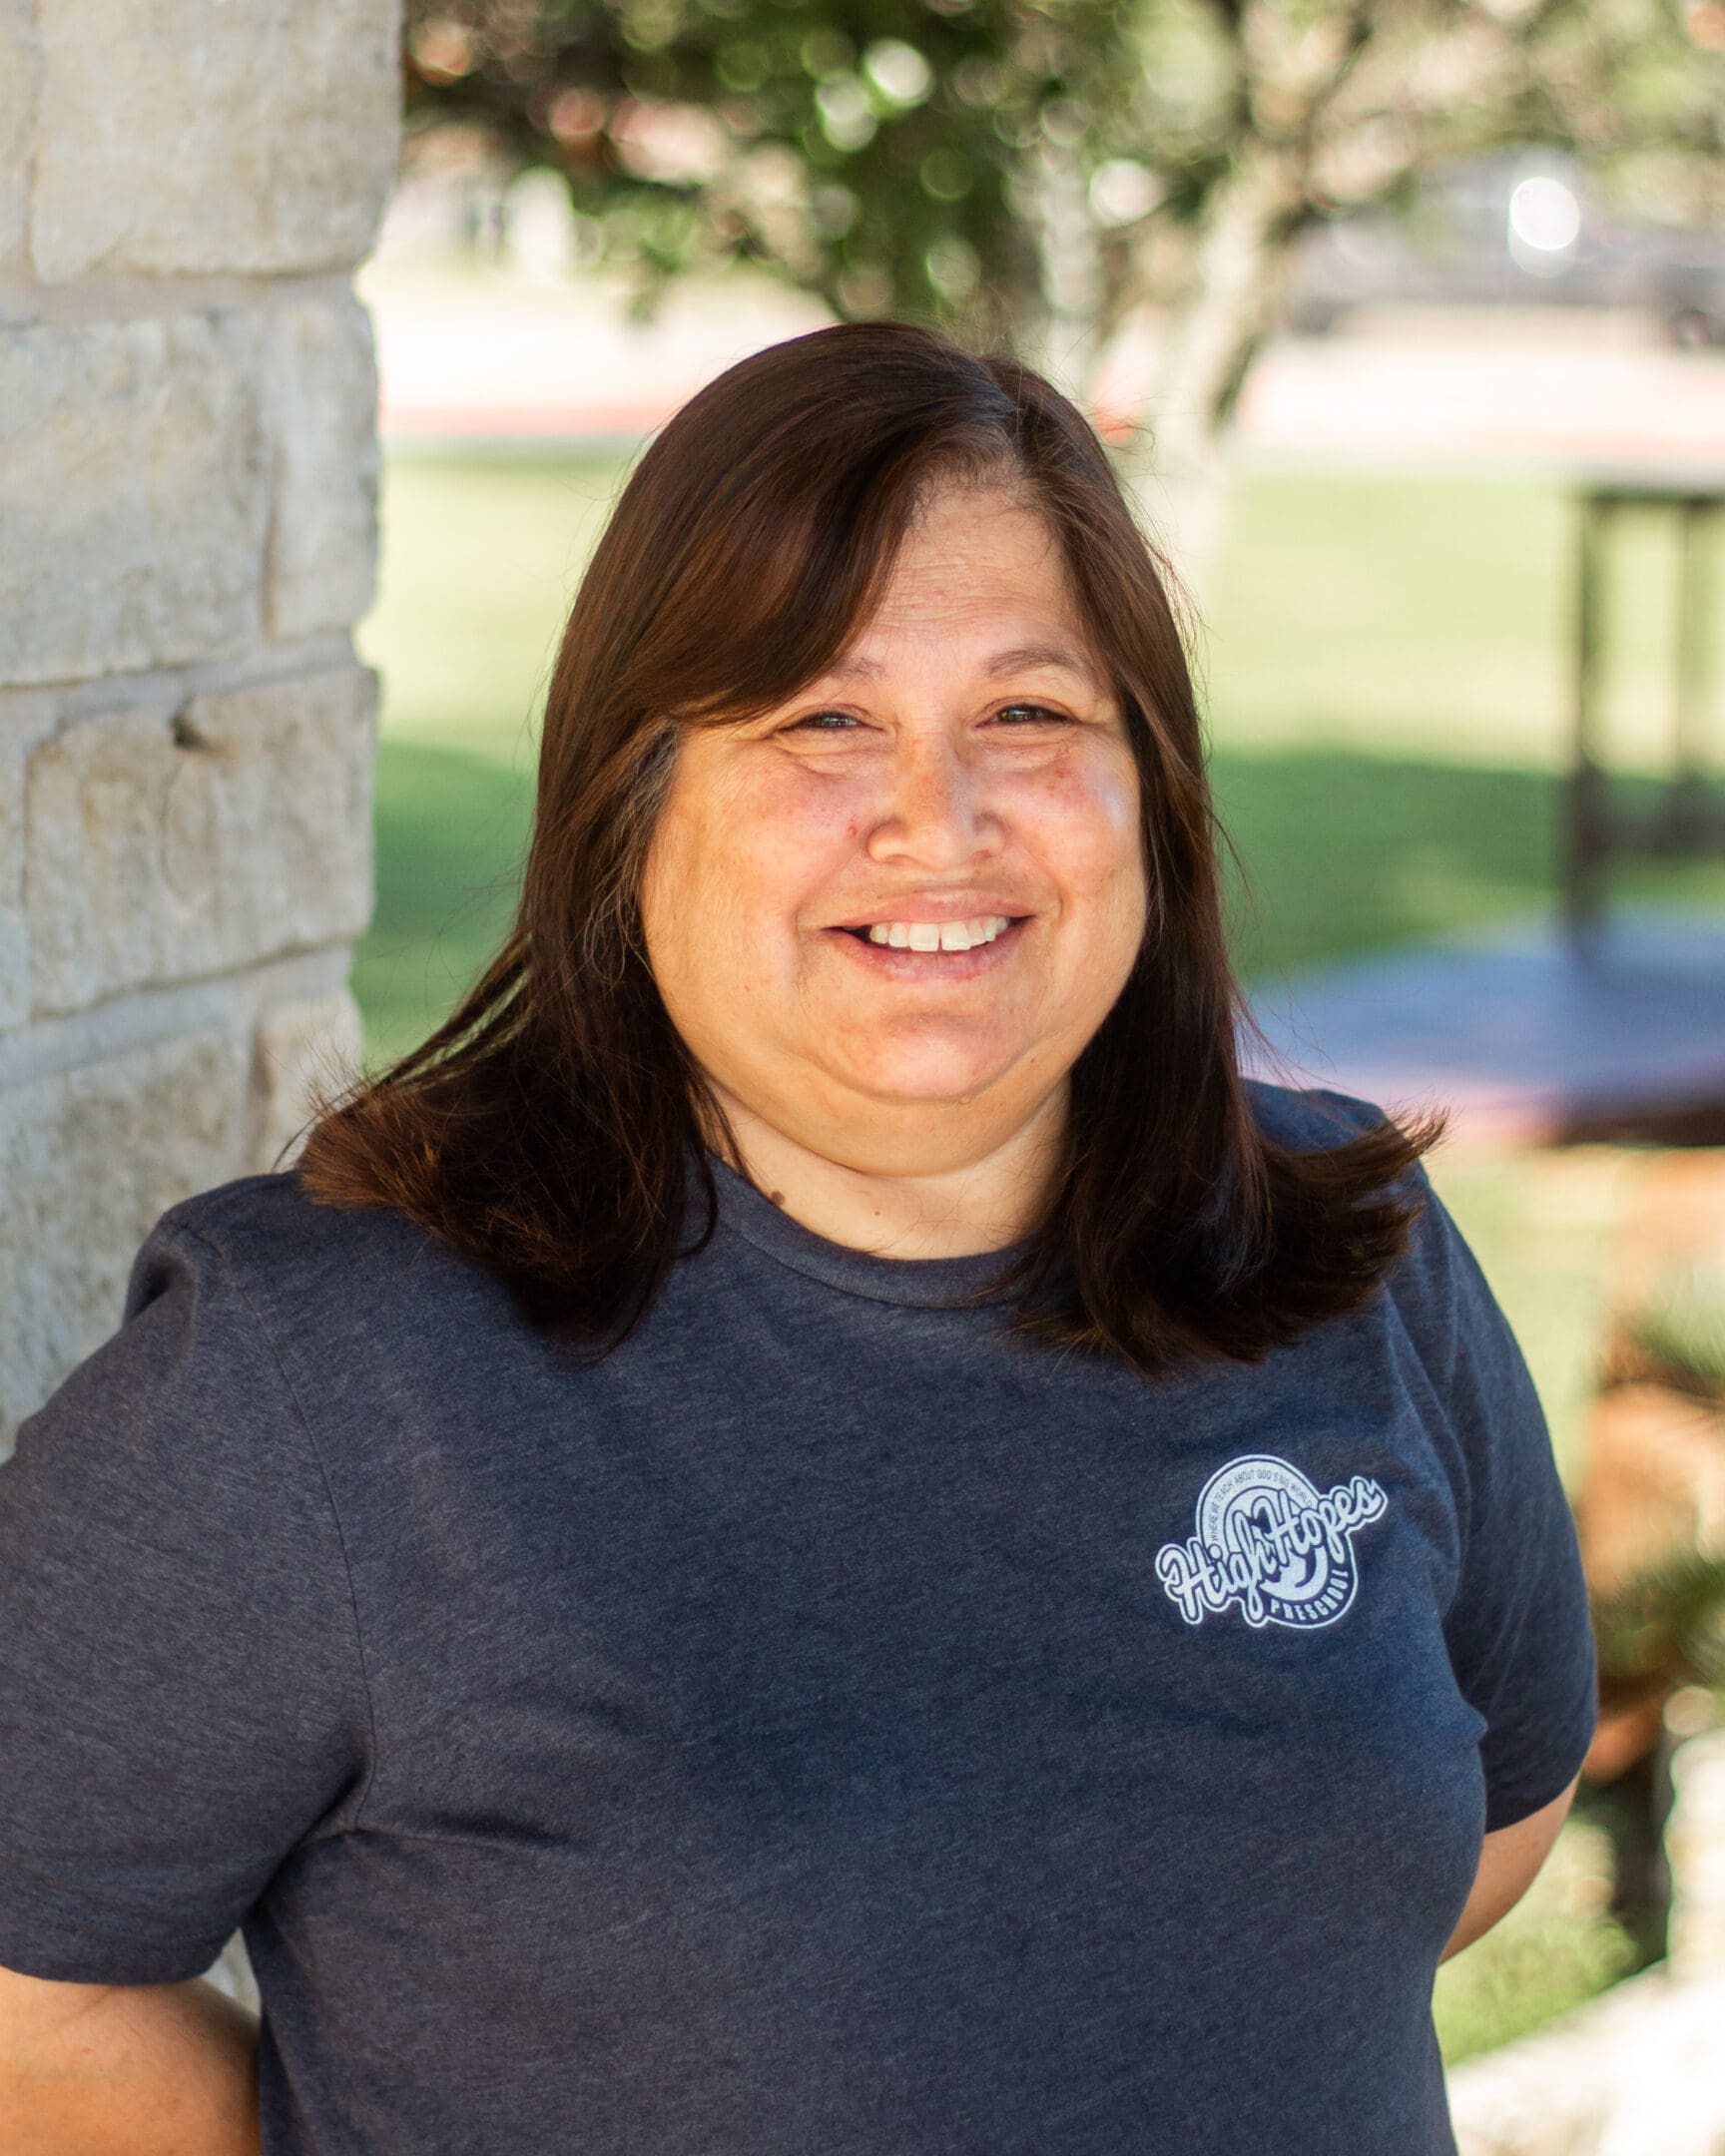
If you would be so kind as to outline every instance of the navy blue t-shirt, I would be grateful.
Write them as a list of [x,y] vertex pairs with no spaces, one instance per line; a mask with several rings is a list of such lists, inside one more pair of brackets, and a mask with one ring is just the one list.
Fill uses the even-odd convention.
[[[120,1329],[26,1422],[0,1478],[0,1964],[47,1977],[139,1984],[200,1974],[242,1926],[263,1997],[261,2102],[266,2156],[1438,2156],[1453,2149],[1430,2007],[1435,1967],[1470,1887],[1482,1836],[1543,1806],[1575,1775],[1594,1724],[1594,1663],[1574,1534],[1528,1371],[1478,1267],[1431,1189],[1413,1247],[1366,1310],[1322,1323],[1257,1365],[1208,1362],[1161,1381],[1011,1338],[1001,1304],[951,1308],[999,1259],[892,1261],[829,1243],[722,1168],[723,1223],[622,1349],[582,1369],[520,1320],[500,1283],[393,1214],[320,1208],[289,1173],[245,1177],[170,1207],[137,1254]],[[1256,1112],[1287,1143],[1333,1145],[1379,1112],[1347,1096],[1252,1083]]]

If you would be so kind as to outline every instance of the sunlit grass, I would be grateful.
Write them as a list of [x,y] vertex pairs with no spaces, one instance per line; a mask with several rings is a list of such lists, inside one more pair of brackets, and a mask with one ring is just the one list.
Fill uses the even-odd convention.
[[626,467],[617,456],[575,457],[554,461],[395,454],[386,458],[381,509],[381,558],[377,601],[358,632],[360,651],[384,676],[383,734],[389,741],[430,743],[531,772],[544,691],[575,590]]
[[[1258,471],[1239,483],[1200,655],[1218,742],[1237,749],[1346,749],[1391,759],[1530,773],[1565,770],[1570,748],[1576,506],[1566,486],[1533,478]],[[1640,510],[1619,513],[1610,545],[1601,683],[1610,762],[1625,771],[1657,771],[1669,759],[1676,586],[1675,519]],[[1725,604],[1725,548],[1714,559],[1713,613]]]

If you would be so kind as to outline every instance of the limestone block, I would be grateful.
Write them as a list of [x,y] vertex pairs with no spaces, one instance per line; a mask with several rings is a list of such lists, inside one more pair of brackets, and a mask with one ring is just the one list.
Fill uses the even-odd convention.
[[1664,1836],[1674,1886],[1669,1959],[1674,1972],[1685,1979],[1725,1981],[1725,1729],[1708,1729],[1676,1745],[1670,1764],[1675,1800]]
[[[1515,2042],[1461,2064],[1446,2079],[1459,2156],[1716,2156],[1725,2146],[1725,2075],[1718,2070],[1719,2034],[1725,2022],[1725,1730],[1704,1725],[1675,1746],[1671,1766],[1676,1801],[1665,1835],[1674,1887],[1671,1955]],[[1685,1696],[1685,1719],[1712,1715],[1711,1700],[1699,1690]]]
[[350,266],[369,250],[396,174],[400,97],[396,0],[37,0],[43,69],[31,235],[35,274],[50,283],[98,270],[141,274],[288,273]]
[[0,733],[0,1028],[20,1024],[28,1012],[28,952],[23,905],[24,818],[24,757],[21,745],[11,744]]
[[0,1090],[0,1189],[5,1192],[6,1231],[0,1240],[0,1446],[9,1449],[18,1422],[118,1327],[131,1259],[152,1223],[171,1203],[241,1174],[250,1056],[246,1037],[207,1030],[151,1043],[98,1062]]
[[269,1173],[290,1165],[303,1144],[305,1119],[311,1114],[310,1088],[313,1083],[330,1092],[338,1091],[359,1068],[362,1051],[362,1028],[359,1010],[351,993],[344,989],[324,997],[282,1004],[266,1012],[260,1020],[254,1069],[254,1129],[250,1165],[254,1172]]
[[241,653],[259,636],[269,473],[261,400],[259,333],[255,312],[192,312],[118,321],[46,324],[0,331],[0,470],[4,470],[4,547],[0,549],[0,682],[35,685]]
[[377,678],[369,669],[357,668],[197,696],[171,721],[145,710],[82,719],[41,746],[29,761],[26,897],[34,1012],[71,1012],[127,988],[227,971],[275,955],[351,939],[363,931],[371,911],[373,862],[370,808]]
[[1447,2077],[1449,2107],[1459,2156],[1715,2156],[1725,2142],[1725,2077],[1718,2071],[1719,2031],[1725,2024],[1725,1981],[1675,1983],[1666,1965],[1657,1963],[1520,2040],[1464,2063]]
[[25,237],[31,162],[35,140],[35,109],[39,88],[39,50],[34,33],[34,10],[29,0],[0,0],[0,273],[20,269]]
[[266,391],[273,456],[273,514],[268,551],[268,614],[271,634],[280,641],[347,627],[367,611],[373,596],[377,541],[378,454],[375,429],[377,381],[369,315],[355,299],[332,303],[299,303],[270,308],[264,318]]
[[24,810],[27,758],[34,745],[52,731],[55,711],[53,698],[45,692],[0,692],[0,1032],[23,1023],[29,1008],[28,946],[24,906],[25,823]]

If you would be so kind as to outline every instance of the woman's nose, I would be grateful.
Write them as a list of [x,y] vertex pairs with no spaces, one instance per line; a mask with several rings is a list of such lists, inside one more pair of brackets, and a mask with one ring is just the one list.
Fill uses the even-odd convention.
[[998,849],[1003,832],[996,803],[991,800],[986,776],[950,739],[921,739],[902,742],[895,751],[869,838],[869,853],[874,860],[911,860],[928,867],[961,865]]

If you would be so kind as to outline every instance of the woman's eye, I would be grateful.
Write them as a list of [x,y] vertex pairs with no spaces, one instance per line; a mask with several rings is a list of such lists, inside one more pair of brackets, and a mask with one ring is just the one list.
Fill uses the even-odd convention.
[[1066,715],[1047,708],[1029,704],[1020,704],[1003,708],[994,715],[996,719],[1011,721],[1014,714],[1026,714],[1031,722],[1049,721],[1058,724],[1067,724]]
[[[835,711],[823,711],[805,715],[787,726],[785,732],[805,731],[830,734],[860,729],[862,723],[852,715]],[[1057,725],[1070,724],[1065,714],[1034,704],[1016,704],[997,711],[992,718],[1010,725],[1051,723]]]

